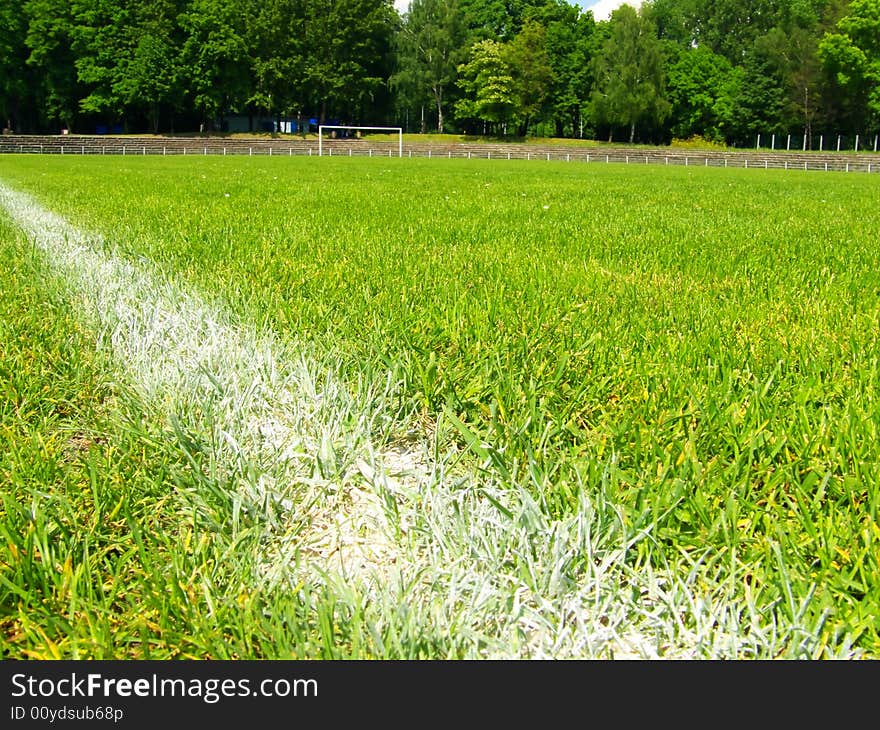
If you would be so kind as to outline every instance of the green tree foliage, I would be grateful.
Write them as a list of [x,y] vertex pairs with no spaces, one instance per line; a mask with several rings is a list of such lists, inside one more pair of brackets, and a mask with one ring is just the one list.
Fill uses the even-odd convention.
[[[682,121],[694,111],[688,97],[704,107],[708,96],[717,99],[725,109],[732,107],[728,125],[719,128],[727,141],[744,142],[758,131],[769,134],[802,129],[809,141],[815,126],[826,129],[840,119],[838,97],[828,85],[818,57],[818,43],[824,31],[831,28],[846,13],[847,0],[760,0],[756,2],[741,0],[653,0],[649,7],[669,56],[670,89],[675,106],[670,122],[680,133]],[[699,92],[682,76],[681,53],[696,49],[722,55],[732,67],[732,76],[718,76]]]
[[503,42],[513,37],[518,30],[520,18],[514,5],[503,0],[458,0],[465,20],[467,30],[472,42],[487,39]]
[[670,130],[673,136],[684,139],[697,135],[722,143],[727,137],[733,123],[733,112],[740,85],[740,73],[726,58],[699,46],[682,51],[675,62],[668,68],[668,97],[671,104]]
[[21,3],[14,0],[0,0],[0,127],[13,130],[19,127],[20,116],[30,97],[32,86],[32,68],[27,66],[29,50],[25,42],[27,27],[27,17],[21,10]]
[[532,7],[526,11],[528,19],[537,20],[545,29],[547,54],[551,68],[551,76],[547,102],[547,111],[554,124],[556,136],[562,137],[566,132],[572,136],[580,136],[583,125],[583,108],[587,104],[592,81],[590,61],[595,52],[595,24],[591,12],[585,12],[563,0],[555,0],[544,5]]
[[182,96],[182,66],[180,58],[182,41],[178,30],[177,21],[181,8],[175,0],[154,0],[150,2],[134,2],[123,0],[75,0],[70,4],[74,15],[72,33],[78,80],[90,90],[79,102],[81,111],[99,114],[107,114],[115,119],[123,118],[127,111],[142,112],[148,118],[152,131],[158,131],[161,110],[164,105],[173,106],[180,103]]
[[515,124],[518,111],[514,79],[505,56],[503,43],[492,40],[484,40],[476,43],[471,47],[468,62],[459,67],[460,78],[459,83],[464,96],[456,103],[456,114],[463,120],[481,123],[484,129],[491,128],[506,134],[510,124]]
[[801,127],[808,138],[811,136],[812,127],[817,115],[816,103],[823,91],[823,83],[817,53],[814,30],[818,19],[804,15],[798,22],[806,23],[809,27],[790,22],[773,28],[755,42],[754,54],[766,62],[764,73],[772,75],[784,99],[779,104],[775,115],[780,127],[789,130]]
[[527,20],[522,29],[503,49],[503,55],[512,79],[512,92],[520,125],[519,134],[525,136],[531,121],[543,111],[550,92],[553,79],[553,69],[547,47],[547,36],[545,28],[535,20]]
[[658,37],[662,40],[684,48],[689,48],[696,45],[696,39],[700,29],[701,5],[704,0],[654,0],[649,5],[643,6],[650,14],[656,26]]
[[856,128],[880,121],[880,0],[853,0],[845,16],[838,21],[835,32],[826,33],[819,45],[819,55],[822,62],[846,97],[849,114]]
[[65,0],[28,0],[23,7],[28,23],[25,41],[30,52],[26,62],[38,72],[39,83],[36,92],[36,101],[40,108],[39,115],[49,127],[56,129],[59,123],[69,129],[73,128],[79,113],[79,100],[86,94],[77,77],[76,58],[73,47],[73,17],[70,3]]
[[753,52],[748,55],[742,69],[742,82],[739,87],[734,103],[733,138],[738,144],[748,144],[753,143],[757,134],[763,134],[766,140],[773,134],[779,135],[785,132],[787,127],[784,120],[789,116],[789,100],[774,57],[768,53],[761,44],[757,44]]
[[638,12],[629,5],[622,5],[612,13],[609,38],[605,41],[593,62],[596,83],[591,98],[592,113],[598,123],[608,125],[610,142],[614,127],[628,127],[630,144],[634,141],[637,124],[661,122],[669,114],[670,105],[665,96],[665,80],[664,59],[654,25],[647,12]]
[[127,3],[116,0],[76,0],[70,4],[74,15],[72,28],[73,48],[76,54],[75,65],[79,80],[88,86],[90,92],[78,102],[82,110],[88,112],[109,112],[114,116],[121,115],[124,103],[118,86],[124,81],[126,61],[131,57],[136,40],[135,24],[132,12]]
[[303,4],[302,45],[306,51],[303,56],[301,81],[311,107],[319,110],[320,120],[326,120],[328,115],[351,120],[351,116],[364,117],[372,109],[380,105],[392,67],[391,39],[400,21],[391,0],[308,0]]
[[698,0],[697,8],[690,18],[690,25],[696,42],[727,58],[732,64],[740,65],[757,38],[770,30],[777,23],[779,0]]
[[255,0],[247,0],[248,4],[244,17],[250,62],[249,93],[244,106],[277,115],[301,116],[304,112],[317,113],[323,123],[330,117],[345,117],[345,121],[357,121],[372,109],[383,109],[387,99],[387,84],[391,69],[391,41],[400,21],[389,0],[281,0],[276,3],[260,3]]
[[219,115],[243,110],[249,95],[249,50],[242,0],[193,0],[179,18],[186,35],[182,50],[183,63],[186,70],[185,84],[196,110],[200,112],[206,124],[211,124]]
[[398,57],[397,62],[398,70],[394,78],[398,87],[405,88],[417,103],[427,96],[436,110],[437,132],[444,133],[444,110],[447,92],[455,83],[457,76],[457,68],[465,52],[466,30],[457,0],[413,0],[404,18],[397,40]]
[[299,31],[302,21],[301,3],[297,0],[277,0],[270,3],[252,3],[245,19],[250,48],[251,82],[247,104],[258,110],[270,115],[294,116],[302,114],[303,98],[300,65],[305,50]]
[[535,20],[528,20],[517,35],[508,44],[490,40],[479,41],[472,46],[468,62],[459,67],[460,78],[459,85],[464,95],[456,105],[456,111],[460,118],[492,126],[506,135],[514,130],[520,135],[525,135],[530,124],[543,110],[551,88],[553,72],[547,47],[546,29]]
[[179,13],[179,3],[172,0],[154,0],[141,6],[136,17],[137,37],[130,56],[124,64],[125,72],[117,88],[126,109],[143,109],[154,133],[159,131],[161,112],[164,107],[170,111],[169,117],[173,120],[173,110],[181,105],[184,91],[183,82],[185,71],[182,60],[183,39],[177,24]]
[[211,125],[228,113],[298,117],[302,114],[363,124],[391,122],[393,115],[420,109],[441,132],[453,127],[524,134],[553,128],[557,136],[627,131],[628,137],[657,140],[697,134],[729,142],[753,142],[755,132],[856,133],[880,122],[879,0],[647,0],[638,12],[623,5],[609,21],[597,22],[570,0],[414,0],[407,13],[399,17],[390,0],[29,0],[0,0],[0,124],[22,130],[92,129],[99,124],[122,121],[130,130],[172,128],[176,120],[188,126]]

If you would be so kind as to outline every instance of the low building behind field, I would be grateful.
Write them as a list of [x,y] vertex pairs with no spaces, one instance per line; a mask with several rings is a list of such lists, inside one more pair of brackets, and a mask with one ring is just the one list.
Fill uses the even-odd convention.
[[219,131],[231,133],[239,133],[260,132],[293,134],[308,133],[314,120],[305,118],[301,119],[280,119],[272,117],[241,115],[230,115],[220,120],[218,126]]

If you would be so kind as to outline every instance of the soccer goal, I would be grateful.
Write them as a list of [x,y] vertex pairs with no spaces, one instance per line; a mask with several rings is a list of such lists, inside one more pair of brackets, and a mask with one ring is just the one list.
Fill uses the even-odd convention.
[[402,127],[386,127],[364,126],[319,125],[318,132],[318,155],[322,157],[323,149],[323,144],[324,130],[359,130],[374,131],[397,132],[398,136],[398,146],[399,156],[403,157]]

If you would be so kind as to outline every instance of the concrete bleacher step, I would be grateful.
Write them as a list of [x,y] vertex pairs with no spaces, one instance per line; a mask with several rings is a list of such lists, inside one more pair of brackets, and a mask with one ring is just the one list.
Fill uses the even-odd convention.
[[[453,143],[406,141],[403,156],[414,157],[430,157],[582,161],[589,162],[627,162],[631,164],[657,164],[832,170],[880,172],[880,154],[869,152],[849,153],[757,150],[695,150],[669,147],[581,146],[470,142]],[[287,136],[272,138],[177,137],[122,137],[97,135],[2,135],[0,139],[0,153],[146,155],[317,155],[318,140]],[[399,149],[397,140],[324,139],[321,150],[325,155],[377,156],[396,156]]]

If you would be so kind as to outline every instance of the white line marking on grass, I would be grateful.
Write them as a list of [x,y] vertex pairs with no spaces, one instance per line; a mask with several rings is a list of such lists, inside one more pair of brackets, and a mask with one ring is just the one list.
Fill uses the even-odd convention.
[[742,575],[705,575],[696,564],[686,577],[651,570],[643,555],[636,571],[628,557],[638,543],[650,545],[651,536],[633,534],[615,506],[604,502],[601,484],[573,484],[577,502],[565,516],[553,520],[533,497],[556,487],[525,469],[503,481],[488,462],[464,468],[453,446],[433,459],[435,445],[426,436],[408,448],[376,448],[406,425],[389,423],[395,382],[346,384],[332,363],[240,323],[144,263],[135,264],[105,251],[100,237],[82,232],[29,197],[0,184],[0,204],[70,282],[71,289],[100,325],[103,336],[146,402],[177,428],[179,443],[207,477],[224,486],[239,506],[262,510],[269,526],[265,552],[254,559],[264,579],[296,585],[294,556],[305,555],[305,568],[329,582],[356,585],[364,602],[358,605],[381,654],[384,635],[398,646],[436,646],[439,655],[466,657],[771,657],[819,632],[745,601],[733,590]]
[[373,414],[362,412],[363,395],[384,407],[384,393],[352,394],[331,371],[320,371],[309,357],[289,349],[270,336],[234,322],[229,314],[208,304],[170,280],[112,254],[103,253],[101,237],[82,232],[25,195],[0,185],[0,201],[15,221],[64,275],[101,328],[102,338],[126,370],[146,403],[156,406],[176,426],[184,450],[190,442],[196,452],[209,448],[209,461],[202,468],[217,480],[232,480],[245,507],[258,507],[268,515],[283,513],[285,522],[272,528],[296,538],[300,550],[328,564],[343,562],[347,574],[368,575],[397,560],[394,542],[385,536],[384,512],[363,489],[363,478],[346,462],[367,437]]

